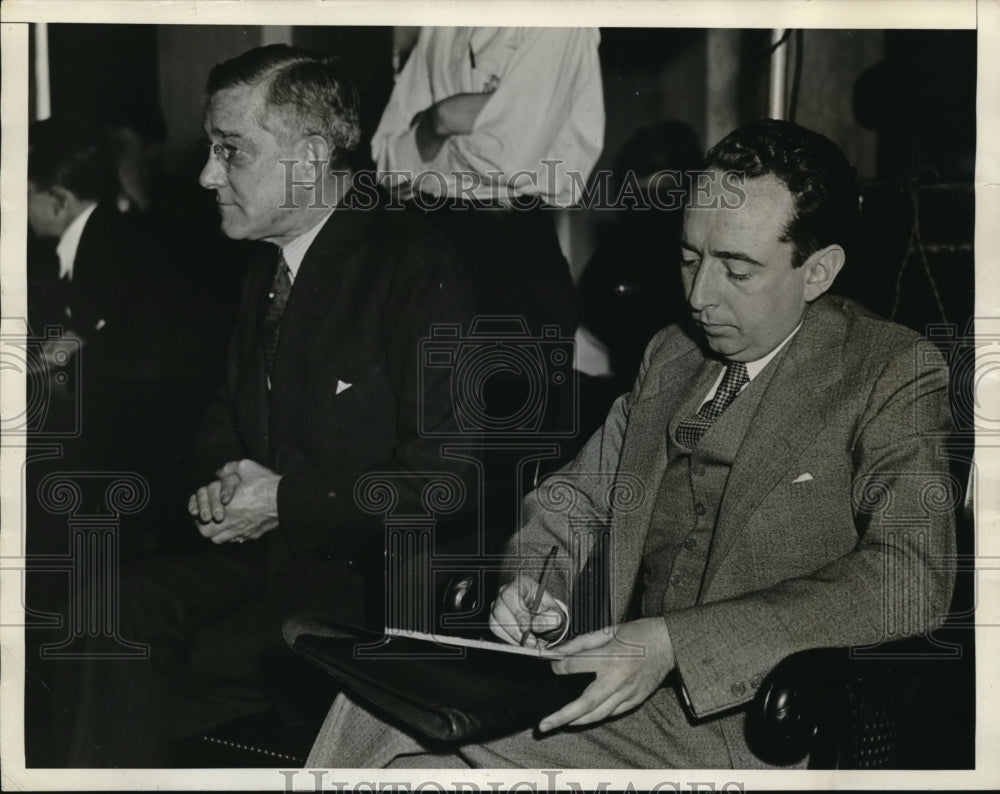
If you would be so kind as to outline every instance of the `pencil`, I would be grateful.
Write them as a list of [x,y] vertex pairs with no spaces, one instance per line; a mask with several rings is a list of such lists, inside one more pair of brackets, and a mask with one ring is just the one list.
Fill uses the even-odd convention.
[[[551,569],[551,564],[558,553],[558,545],[553,545],[544,561],[538,586],[531,604],[528,608],[533,618],[539,608],[547,583]],[[524,646],[530,633],[530,624],[529,629],[523,633],[519,645]]]

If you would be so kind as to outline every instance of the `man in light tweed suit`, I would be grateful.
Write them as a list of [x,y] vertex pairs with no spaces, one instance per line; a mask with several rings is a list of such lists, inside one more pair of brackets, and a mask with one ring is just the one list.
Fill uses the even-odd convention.
[[[572,462],[525,499],[523,525],[510,545],[511,578],[493,602],[493,631],[508,643],[557,642],[568,625],[573,583],[586,558],[574,527],[609,523],[612,629],[578,635],[559,645],[566,657],[552,663],[556,674],[593,671],[597,676],[579,698],[541,720],[536,730],[460,748],[429,763],[498,767],[761,767],[744,734],[745,708],[769,670],[786,655],[806,648],[877,643],[888,636],[927,631],[947,611],[954,581],[954,528],[951,510],[929,508],[929,490],[950,487],[946,461],[935,449],[950,425],[945,367],[917,365],[917,335],[871,314],[853,302],[825,295],[844,263],[859,204],[853,170],[834,143],[794,124],[766,120],[738,129],[707,155],[711,177],[691,191],[684,221],[681,270],[694,328],[668,327],[650,342],[634,389],[615,403],[604,424]],[[309,763],[322,766],[427,765],[420,744],[341,695],[316,742]],[[539,561],[556,544],[557,566],[533,615]],[[609,482],[630,490],[622,499]]]

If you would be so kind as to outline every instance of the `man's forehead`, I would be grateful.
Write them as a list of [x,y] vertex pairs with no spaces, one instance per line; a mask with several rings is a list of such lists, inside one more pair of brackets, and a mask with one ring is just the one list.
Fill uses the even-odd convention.
[[794,201],[790,192],[783,182],[771,175],[747,178],[736,172],[704,172],[704,187],[701,194],[693,194],[684,214],[683,240],[691,246],[698,237],[708,235],[727,239],[735,238],[762,243],[781,242],[794,209]]
[[262,86],[258,85],[239,85],[219,90],[209,97],[205,112],[204,125],[206,133],[234,136],[252,136],[254,132],[265,129],[260,123],[267,113],[267,105]]

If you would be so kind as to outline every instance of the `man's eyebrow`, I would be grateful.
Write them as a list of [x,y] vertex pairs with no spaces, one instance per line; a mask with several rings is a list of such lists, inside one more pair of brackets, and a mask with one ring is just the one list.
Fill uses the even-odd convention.
[[[763,263],[744,253],[738,252],[719,250],[714,250],[710,252],[714,258],[725,259],[744,262],[759,267],[764,267]],[[681,248],[696,254],[701,254],[696,248],[682,238],[679,242]]]
[[210,133],[218,137],[225,138],[238,139],[242,140],[246,137],[238,132],[219,129],[220,128],[212,128]]
[[712,251],[712,255],[717,258],[740,261],[760,267],[764,267],[763,263],[744,253],[739,252],[721,251]]

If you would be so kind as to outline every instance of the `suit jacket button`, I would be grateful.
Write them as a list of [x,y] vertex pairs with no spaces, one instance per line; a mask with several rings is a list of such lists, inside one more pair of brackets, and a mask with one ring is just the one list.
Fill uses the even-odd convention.
[[751,678],[750,685],[753,689],[759,688],[762,682],[762,676],[756,675]]
[[327,493],[328,498],[334,499],[338,496],[337,495],[335,491],[331,491]]
[[704,505],[700,502],[695,505],[695,512],[698,516],[702,516],[706,514],[706,509]]
[[690,550],[694,549],[697,545],[696,538],[690,537],[684,541],[683,545],[685,549]]
[[693,472],[696,476],[700,477],[705,475],[705,467],[701,465],[694,465]]
[[672,586],[678,587],[682,584],[683,580],[682,575],[675,575],[670,579]]
[[739,697],[745,694],[746,687],[743,682],[738,682],[731,685],[731,690],[732,694]]
[[347,561],[346,559],[346,566],[349,568],[353,568],[356,562],[352,559],[348,559]]

